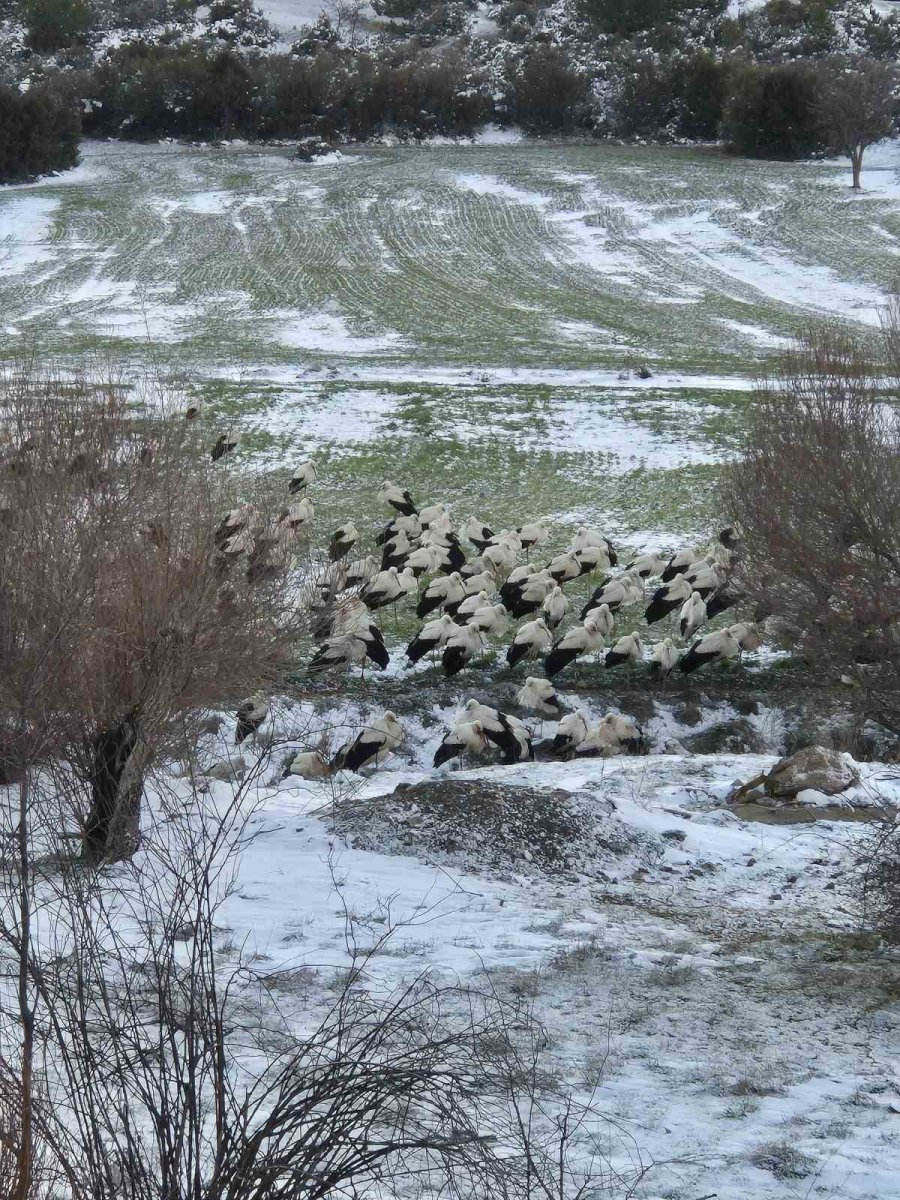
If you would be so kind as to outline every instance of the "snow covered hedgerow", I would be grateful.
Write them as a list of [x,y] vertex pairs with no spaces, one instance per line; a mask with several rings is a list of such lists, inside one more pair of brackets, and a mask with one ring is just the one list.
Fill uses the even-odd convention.
[[252,0],[216,0],[210,7],[206,23],[208,36],[224,43],[250,48],[264,48],[274,43],[277,39],[277,33],[256,6]]

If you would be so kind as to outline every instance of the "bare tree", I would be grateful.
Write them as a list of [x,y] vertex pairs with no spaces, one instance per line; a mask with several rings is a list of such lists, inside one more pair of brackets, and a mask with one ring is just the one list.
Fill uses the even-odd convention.
[[885,61],[858,57],[841,57],[835,56],[817,65],[814,93],[814,109],[822,140],[829,150],[849,157],[852,169],[852,187],[860,190],[863,156],[867,147],[891,135],[895,130],[898,111],[898,75],[893,65]]
[[360,28],[369,10],[368,0],[328,0],[326,7],[337,38],[351,47],[356,46],[360,38]]
[[215,531],[233,499],[235,484],[226,463],[211,463],[204,436],[157,403],[140,405],[127,388],[112,383],[66,382],[16,372],[0,380],[0,556],[4,564],[0,596],[0,756],[26,790],[30,768],[55,756],[69,760],[86,784],[80,815],[86,855],[110,861],[131,855],[138,842],[142,784],[148,761],[161,750],[172,718],[205,703],[228,702],[273,680],[284,650],[287,567],[269,574],[256,569],[263,582],[248,583],[248,558],[219,548]]
[[885,334],[874,346],[860,343],[841,329],[826,326],[812,329],[755,391],[740,459],[725,472],[723,491],[726,510],[742,531],[745,547],[739,572],[749,593],[771,614],[786,646],[805,655],[825,677],[850,679],[861,711],[900,735],[900,432],[894,408],[885,402],[891,376],[896,376],[900,360],[892,360],[892,346],[900,345],[896,306],[886,317]]

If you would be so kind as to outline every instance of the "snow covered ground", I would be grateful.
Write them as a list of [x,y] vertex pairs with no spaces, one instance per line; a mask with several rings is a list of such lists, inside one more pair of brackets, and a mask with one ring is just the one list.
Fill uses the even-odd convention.
[[490,129],[469,145],[438,139],[422,147],[367,146],[310,166],[292,161],[290,147],[87,144],[80,168],[34,185],[0,189],[0,357],[8,361],[29,344],[59,356],[110,356],[135,375],[149,368],[202,394],[213,416],[244,423],[246,451],[267,467],[283,467],[303,444],[335,468],[322,499],[324,520],[360,518],[384,474],[402,474],[435,498],[450,480],[461,501],[508,526],[524,505],[535,517],[580,513],[624,537],[639,529],[667,530],[676,538],[708,534],[708,481],[730,448],[751,383],[766,360],[813,315],[835,315],[858,327],[872,326],[894,280],[900,236],[894,146],[869,152],[862,197],[850,194],[846,165],[745,162],[705,151],[522,142],[519,132]]
[[[654,1164],[636,1194],[649,1200],[715,1196],[724,1200],[792,1200],[799,1196],[889,1197],[900,1172],[900,1145],[894,1135],[900,1095],[895,1049],[900,1030],[897,963],[852,953],[855,918],[847,890],[848,866],[865,826],[832,821],[782,826],[743,821],[725,809],[724,797],[731,784],[772,764],[771,757],[707,756],[544,764],[454,772],[451,778],[557,790],[597,816],[598,846],[580,869],[546,872],[527,859],[492,870],[478,853],[401,855],[380,830],[381,852],[353,847],[366,828],[365,810],[398,785],[433,776],[425,766],[439,734],[415,731],[409,751],[374,775],[353,800],[356,822],[328,822],[331,787],[288,779],[271,785],[226,918],[236,944],[248,939],[272,970],[309,967],[325,980],[346,963],[345,913],[382,922],[389,907],[397,933],[367,969],[389,984],[424,970],[478,980],[486,971],[496,986],[528,995],[551,1033],[554,1062],[567,1080],[584,1093],[598,1083],[601,1109],[628,1137],[641,1164]],[[864,766],[860,794],[900,798],[900,776],[890,769]]]
[[[626,547],[661,549],[714,531],[716,465],[729,453],[754,373],[812,315],[834,313],[858,329],[871,325],[894,279],[900,235],[896,146],[870,152],[862,197],[849,194],[845,164],[744,163],[709,154],[621,147],[516,145],[518,134],[489,131],[477,145],[376,146],[307,168],[291,161],[289,148],[89,145],[77,171],[27,187],[0,189],[0,357],[9,362],[24,344],[67,359],[107,353],[136,374],[147,369],[205,394],[210,421],[242,424],[247,466],[281,471],[313,451],[321,468],[315,496],[320,531],[352,516],[368,538],[384,518],[374,498],[385,475],[413,486],[420,501],[449,500],[458,519],[473,511],[501,528],[547,517],[557,546],[588,518]],[[436,852],[408,822],[402,832],[384,798],[398,784],[434,779],[429,764],[449,716],[449,699],[408,718],[405,752],[363,784],[353,821],[328,817],[332,788],[283,779],[274,760],[227,918],[231,938],[277,968],[308,967],[323,984],[346,960],[345,915],[392,912],[402,925],[371,967],[390,982],[426,968],[474,979],[488,970],[497,986],[533,997],[561,1074],[578,1089],[599,1084],[604,1111],[628,1133],[649,1171],[638,1194],[645,1200],[780,1200],[893,1197],[900,1174],[897,962],[857,943],[848,870],[865,825],[830,818],[798,826],[746,820],[724,804],[730,787],[773,762],[764,756],[658,754],[643,759],[483,768],[452,777],[562,792],[594,822],[595,838],[566,870],[546,870],[526,855],[497,865],[486,846]],[[894,769],[864,764],[855,801],[900,797]],[[659,750],[684,732],[659,706],[647,726]],[[320,717],[339,737],[364,717],[337,704]],[[425,694],[433,682],[394,666],[386,682]],[[766,708],[747,721],[774,745],[784,732]],[[284,0],[278,23],[310,16]],[[374,835],[365,807],[383,816]]]

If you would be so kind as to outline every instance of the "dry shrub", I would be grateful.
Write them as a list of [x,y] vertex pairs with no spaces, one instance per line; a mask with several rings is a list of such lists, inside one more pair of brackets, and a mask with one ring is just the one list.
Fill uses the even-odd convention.
[[774,614],[786,647],[803,652],[826,679],[849,675],[858,686],[850,692],[863,714],[900,733],[900,431],[893,406],[885,402],[888,376],[897,377],[898,361],[894,355],[899,338],[896,306],[886,317],[884,336],[874,346],[864,345],[834,326],[813,328],[755,392],[740,459],[725,474],[723,489],[726,510],[743,532],[746,553],[739,573],[752,596]]
[[866,928],[878,934],[890,945],[900,945],[900,822],[893,818],[874,826],[860,844],[857,859],[857,896],[861,917]]
[[[126,843],[135,838],[144,769],[196,707],[230,702],[274,680],[285,651],[290,616],[287,574],[254,586],[247,581],[246,561],[220,555],[214,533],[235,492],[228,464],[210,462],[208,432],[191,428],[156,402],[141,404],[117,383],[63,382],[14,372],[0,380],[0,559],[5,563],[0,588],[0,744],[7,769],[24,774],[36,764],[64,758],[93,789],[94,810],[98,803],[98,774],[113,742],[130,762],[130,794],[116,797],[131,814],[121,831]],[[109,846],[103,836],[92,852],[114,858],[133,851],[134,845]]]

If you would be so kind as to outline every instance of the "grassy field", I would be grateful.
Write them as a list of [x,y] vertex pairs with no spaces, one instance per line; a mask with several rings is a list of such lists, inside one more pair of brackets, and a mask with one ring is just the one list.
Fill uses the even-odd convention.
[[[705,533],[715,521],[711,497],[717,465],[732,443],[752,380],[770,354],[815,314],[871,324],[894,277],[900,224],[890,169],[870,171],[866,196],[850,197],[843,166],[747,163],[709,152],[566,145],[505,145],[368,148],[319,165],[298,166],[287,148],[139,146],[90,144],[77,171],[29,187],[0,189],[0,358],[9,360],[27,348],[65,357],[109,359],[135,375],[147,369],[207,399],[213,425],[239,418],[247,433],[243,452],[262,468],[279,469],[310,452],[326,466],[320,491],[323,521],[372,513],[374,488],[384,476],[399,478],[424,500],[443,498],[501,525],[547,516],[565,527],[586,516],[638,547]],[[637,365],[647,364],[653,378],[637,380]]]

